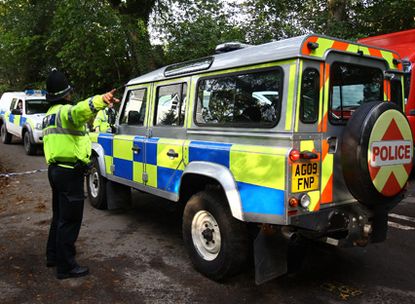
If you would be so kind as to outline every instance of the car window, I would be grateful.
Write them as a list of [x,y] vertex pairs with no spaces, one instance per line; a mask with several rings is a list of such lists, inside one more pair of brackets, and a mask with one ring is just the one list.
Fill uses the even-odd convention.
[[239,127],[274,127],[277,123],[279,119],[281,106],[283,73],[281,68],[271,70],[222,76],[200,80],[197,87],[197,104],[195,116],[196,123],[201,125]]
[[330,75],[330,121],[333,123],[344,123],[351,117],[353,113],[360,105],[373,101],[383,101],[383,74],[381,70],[377,68],[346,63],[336,62],[332,64]]
[[17,98],[13,98],[10,106],[10,110],[11,110],[15,109],[17,101]]
[[303,72],[301,88],[300,111],[300,120],[304,123],[314,123],[318,120],[319,100],[319,82],[320,76],[318,70],[313,68],[308,68]]
[[173,84],[175,85],[162,86],[157,88],[156,106],[155,110],[154,125],[159,126],[183,126],[184,122],[185,108],[186,96],[186,92],[187,84]]
[[136,90],[131,90],[128,94],[125,102],[120,121],[120,124],[124,124],[140,126],[144,124],[145,115],[146,111],[146,89],[140,89]]
[[38,99],[36,100],[26,100],[26,114],[33,114],[46,113],[48,110],[50,106],[50,104],[44,99]]

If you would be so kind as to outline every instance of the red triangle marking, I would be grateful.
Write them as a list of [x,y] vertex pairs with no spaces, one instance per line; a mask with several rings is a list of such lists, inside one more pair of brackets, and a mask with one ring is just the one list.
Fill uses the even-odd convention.
[[369,168],[369,171],[372,181],[374,181],[377,175],[381,168],[382,167],[372,167],[370,164],[370,160],[368,164]]
[[413,167],[412,162],[408,164],[403,165],[405,166],[404,167],[408,175],[409,176],[411,172],[412,168]]
[[404,139],[401,133],[399,128],[394,119],[393,118],[387,130],[383,136],[382,140],[402,140]]
[[393,172],[392,172],[389,177],[381,193],[386,196],[393,196],[399,193],[401,190],[402,189],[397,180]]

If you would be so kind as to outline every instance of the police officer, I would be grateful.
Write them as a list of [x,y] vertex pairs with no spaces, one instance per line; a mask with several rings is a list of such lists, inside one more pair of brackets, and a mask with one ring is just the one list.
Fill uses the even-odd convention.
[[114,123],[116,114],[112,103],[110,103],[107,108],[104,109],[99,111],[94,120],[93,125],[93,130],[96,132],[107,132],[111,129],[111,125]]
[[45,157],[48,164],[48,176],[52,191],[52,202],[53,216],[50,228],[46,251],[47,267],[56,267],[56,274],[58,279],[86,276],[89,272],[88,267],[79,266],[75,259],[76,252],[75,245],[82,222],[84,201],[84,175],[90,161],[91,151],[91,142],[85,128],[85,123],[100,110],[105,108],[108,104],[120,101],[113,97],[115,90],[102,95],[97,95],[73,105],[71,101],[73,91],[64,74],[55,69],[49,75],[46,82],[47,93],[46,98],[50,105],[43,122],[43,136]]

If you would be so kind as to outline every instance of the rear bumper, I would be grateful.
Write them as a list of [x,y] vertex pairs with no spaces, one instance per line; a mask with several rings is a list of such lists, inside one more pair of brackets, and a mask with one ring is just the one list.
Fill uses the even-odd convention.
[[317,212],[302,215],[291,218],[291,226],[294,231],[306,238],[323,241],[340,247],[363,246],[370,242],[381,242],[386,240],[388,211],[396,204],[370,209],[357,202],[349,204],[323,209]]

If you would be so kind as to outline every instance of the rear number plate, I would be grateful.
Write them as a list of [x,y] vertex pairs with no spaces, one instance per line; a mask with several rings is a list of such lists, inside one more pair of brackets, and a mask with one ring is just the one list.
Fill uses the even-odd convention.
[[308,163],[296,163],[292,165],[292,193],[310,191],[315,190],[319,188],[319,162],[310,162]]

